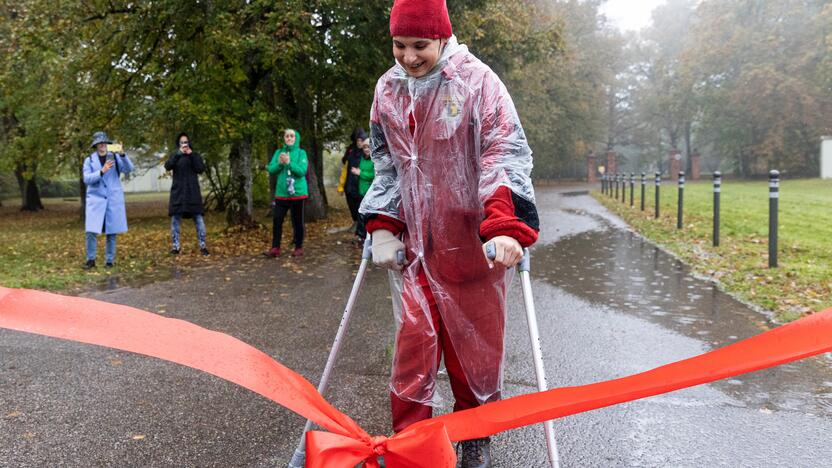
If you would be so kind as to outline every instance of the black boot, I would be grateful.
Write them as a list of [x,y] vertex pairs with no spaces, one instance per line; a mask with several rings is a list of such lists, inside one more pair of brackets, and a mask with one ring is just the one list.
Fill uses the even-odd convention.
[[96,263],[95,260],[87,260],[87,261],[83,267],[83,269],[87,269],[86,270],[92,269],[96,267]]
[[490,438],[483,438],[464,441],[460,444],[462,455],[460,464],[460,468],[491,468]]

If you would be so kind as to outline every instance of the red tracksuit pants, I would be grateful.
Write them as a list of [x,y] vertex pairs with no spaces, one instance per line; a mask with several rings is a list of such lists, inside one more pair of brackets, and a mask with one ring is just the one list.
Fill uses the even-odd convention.
[[[430,318],[437,335],[437,353],[436,358],[437,368],[444,352],[444,360],[455,401],[453,410],[458,411],[476,407],[480,404],[470,388],[447,331],[443,324],[437,305],[424,272],[419,272],[418,281],[423,297],[430,309]],[[406,375],[408,356],[421,354],[418,348],[425,345],[424,337],[426,329],[431,329],[427,323],[419,323],[419,320],[427,320],[426,314],[421,312],[422,306],[419,299],[408,293],[408,286],[405,286],[403,297],[404,313],[417,318],[417,320],[404,320],[397,336],[395,363],[398,367],[397,373]],[[401,399],[391,391],[391,403],[393,430],[399,432],[414,423],[432,417],[432,406]],[[423,372],[420,365],[415,365],[411,372],[418,373]],[[409,314],[409,310],[414,312]]]

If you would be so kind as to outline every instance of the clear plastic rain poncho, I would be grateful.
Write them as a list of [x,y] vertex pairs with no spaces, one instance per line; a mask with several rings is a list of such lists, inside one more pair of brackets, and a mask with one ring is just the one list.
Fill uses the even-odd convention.
[[[437,368],[438,336],[431,320],[430,306],[419,283],[420,271],[424,274],[447,333],[458,356],[470,388],[481,403],[498,399],[502,384],[506,286],[511,280],[504,268],[489,269],[483,254],[479,226],[484,217],[484,202],[501,186],[507,186],[517,195],[533,203],[534,195],[530,177],[532,166],[531,152],[510,96],[496,74],[451,37],[436,67],[424,77],[411,78],[398,63],[378,80],[371,116],[371,146],[376,176],[360,207],[362,214],[379,214],[400,220],[408,226],[404,235],[408,263],[400,275],[391,272],[396,322],[398,327],[390,390],[402,400],[430,404],[434,395]],[[410,114],[415,124],[411,134]]]

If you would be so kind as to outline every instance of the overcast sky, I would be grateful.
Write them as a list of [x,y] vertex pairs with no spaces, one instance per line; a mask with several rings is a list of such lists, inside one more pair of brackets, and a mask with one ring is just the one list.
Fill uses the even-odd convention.
[[665,2],[662,0],[608,0],[601,8],[601,12],[616,26],[623,31],[632,30],[638,30],[650,24],[652,10],[657,6]]

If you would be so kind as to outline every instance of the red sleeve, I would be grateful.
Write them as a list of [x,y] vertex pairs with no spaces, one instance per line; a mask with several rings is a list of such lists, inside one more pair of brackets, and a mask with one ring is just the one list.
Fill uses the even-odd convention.
[[388,230],[397,236],[406,230],[406,224],[394,218],[382,215],[380,214],[366,221],[366,229],[368,233],[372,234],[375,230],[382,229]]
[[512,237],[518,241],[523,248],[528,247],[535,243],[538,237],[539,226],[536,209],[532,203],[524,201],[515,204],[515,199],[520,198],[513,195],[512,191],[507,186],[500,186],[485,203],[485,218],[480,225],[480,236],[486,241],[501,235]]

